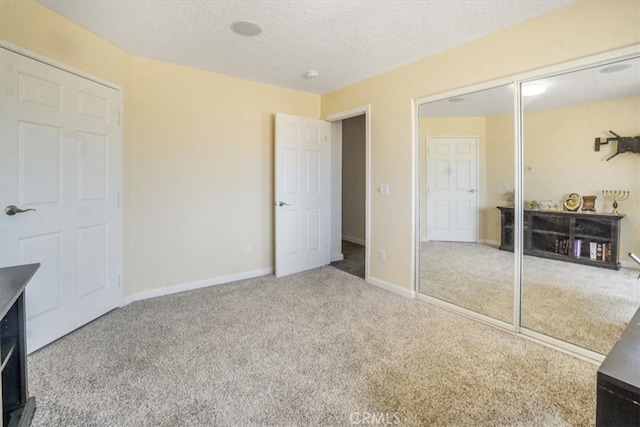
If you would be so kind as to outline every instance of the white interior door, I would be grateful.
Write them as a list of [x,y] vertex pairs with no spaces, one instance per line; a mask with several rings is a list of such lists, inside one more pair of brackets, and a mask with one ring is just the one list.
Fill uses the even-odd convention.
[[478,195],[477,188],[477,136],[465,137],[427,137],[427,239],[441,241],[476,242],[477,238]]
[[[1,75],[0,152],[0,266],[39,262],[42,266],[27,287],[25,293],[27,325],[27,351],[32,352],[118,306],[121,300],[120,278],[122,253],[120,244],[121,220],[119,193],[121,170],[121,146],[118,120],[119,94],[116,90],[2,48],[0,52]],[[5,209],[10,204],[28,212],[7,215]]]
[[275,176],[276,260],[276,276],[283,276],[329,264],[330,260],[330,227],[330,214],[329,135],[330,127],[329,122],[277,113],[276,117]]

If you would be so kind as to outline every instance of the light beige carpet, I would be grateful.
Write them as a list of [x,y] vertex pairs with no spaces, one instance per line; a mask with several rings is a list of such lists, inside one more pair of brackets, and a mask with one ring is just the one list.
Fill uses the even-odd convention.
[[[523,283],[522,326],[575,344],[603,354],[607,354],[636,310],[640,307],[640,282],[637,270],[625,268],[617,271],[540,258],[526,255],[523,262]],[[501,251],[494,247],[473,243],[427,242],[421,244],[420,292],[489,316],[512,323],[513,319],[513,274],[514,268],[513,253]]]
[[369,285],[359,278],[329,266],[280,279],[269,276],[137,302],[114,311],[28,357],[30,390],[38,401],[33,426],[349,426],[379,417],[409,426],[586,426],[594,424],[596,366],[511,334],[420,301],[404,298]]

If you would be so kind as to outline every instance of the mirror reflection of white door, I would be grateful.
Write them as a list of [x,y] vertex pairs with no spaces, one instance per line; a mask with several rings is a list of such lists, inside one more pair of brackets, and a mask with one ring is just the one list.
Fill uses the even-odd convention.
[[[118,122],[119,94],[116,90],[0,47],[0,104],[0,265],[5,266],[38,262],[42,265],[25,290],[27,352],[32,352],[120,305],[121,296],[120,284],[122,254],[120,241],[121,219],[119,196],[121,161],[120,131]],[[4,209],[10,205],[29,211],[8,216]]]
[[275,121],[275,204],[276,236],[275,241],[276,251],[275,274],[279,277],[329,264],[330,260],[330,149],[330,125],[325,121],[277,113]]
[[445,137],[428,136],[427,141],[427,239],[433,241],[477,242],[478,197],[477,186],[477,151],[478,139],[474,136]]

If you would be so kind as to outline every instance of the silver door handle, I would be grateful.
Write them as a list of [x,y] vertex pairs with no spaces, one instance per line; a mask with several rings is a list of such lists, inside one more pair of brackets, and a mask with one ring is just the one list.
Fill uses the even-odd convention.
[[470,193],[475,193],[476,190],[474,189],[469,190]]
[[290,204],[282,201],[279,201],[277,204],[277,206],[281,207],[286,206],[290,206]]
[[8,205],[5,209],[5,214],[11,216],[12,216],[18,213],[23,213],[29,211],[34,211],[36,210],[31,208],[22,210],[14,205]]

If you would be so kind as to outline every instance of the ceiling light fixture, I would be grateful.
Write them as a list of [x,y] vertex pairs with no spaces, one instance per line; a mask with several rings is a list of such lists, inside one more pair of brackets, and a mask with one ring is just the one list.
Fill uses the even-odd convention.
[[304,76],[307,79],[315,79],[319,77],[319,76],[318,72],[314,70],[309,70],[311,71],[307,71]]
[[621,71],[627,69],[631,67],[631,64],[616,64],[614,65],[608,66],[599,70],[600,73],[613,73]]
[[527,84],[522,86],[522,96],[535,96],[543,93],[546,91],[546,87],[542,84],[536,83],[534,84]]
[[239,35],[249,37],[253,37],[258,35],[262,32],[262,28],[257,24],[253,22],[247,21],[236,21],[231,26],[232,31]]

